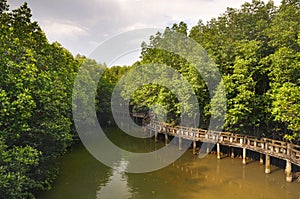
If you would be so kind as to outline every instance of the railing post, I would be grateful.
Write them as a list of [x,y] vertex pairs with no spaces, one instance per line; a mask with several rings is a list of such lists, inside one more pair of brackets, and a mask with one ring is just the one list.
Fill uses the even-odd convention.
[[217,141],[218,141],[219,137],[218,135],[214,134],[214,140]]
[[291,158],[291,149],[290,151],[291,147],[289,143],[287,145],[287,153],[286,151],[288,158]]
[[205,134],[205,138],[207,141],[209,137],[208,136],[208,131],[207,130]]
[[271,148],[271,152],[274,152],[274,140],[272,140]]

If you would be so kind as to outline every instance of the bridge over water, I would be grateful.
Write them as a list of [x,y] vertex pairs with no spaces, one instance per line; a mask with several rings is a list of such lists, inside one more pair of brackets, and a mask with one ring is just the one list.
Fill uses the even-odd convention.
[[[212,143],[216,144],[217,152],[217,158],[221,160],[221,155],[220,148],[222,145],[231,147],[231,156],[234,156],[234,148],[241,148],[243,152],[242,159],[243,164],[246,164],[247,150],[256,152],[260,154],[260,162],[262,165],[264,161],[265,163],[265,173],[270,173],[270,156],[275,157],[286,161],[286,166],[285,170],[287,182],[292,182],[292,164],[300,166],[300,146],[294,144],[272,139],[264,138],[259,139],[255,137],[237,134],[226,132],[210,131],[202,129],[196,128],[192,128],[181,126],[171,126],[166,123],[159,122],[155,121],[151,121],[150,123],[144,126],[145,130],[149,130],[150,135],[155,137],[156,142],[159,134],[164,134],[166,146],[168,143],[168,136],[178,137],[178,146],[181,150],[182,143],[182,139],[191,140],[193,141],[193,153],[196,154],[196,142],[207,143]],[[134,117],[142,117],[142,115],[131,115]],[[263,159],[263,153],[265,156],[265,161]]]

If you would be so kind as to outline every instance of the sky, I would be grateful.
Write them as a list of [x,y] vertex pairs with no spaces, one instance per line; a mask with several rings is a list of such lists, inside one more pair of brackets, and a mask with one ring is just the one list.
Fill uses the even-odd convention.
[[[50,42],[58,41],[74,55],[81,54],[88,57],[99,46],[115,36],[128,31],[133,31],[145,28],[151,28],[148,32],[152,34],[173,24],[182,21],[186,22],[190,30],[200,19],[205,22],[225,12],[227,7],[239,8],[246,0],[26,0],[32,12],[33,20],[37,21],[45,33]],[[119,56],[120,58],[109,64],[118,65],[129,65],[138,59],[139,53],[138,45],[134,50]],[[7,0],[12,9],[17,7],[23,4],[24,0]],[[274,0],[275,5],[279,5],[280,0]],[[147,40],[150,35],[145,35]],[[106,60],[101,61],[106,63]]]

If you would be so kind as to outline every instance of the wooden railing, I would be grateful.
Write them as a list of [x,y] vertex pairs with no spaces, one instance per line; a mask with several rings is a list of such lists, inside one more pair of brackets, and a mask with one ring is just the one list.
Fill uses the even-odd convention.
[[285,142],[266,138],[259,139],[255,137],[225,132],[210,131],[196,128],[191,128],[180,126],[171,126],[165,123],[154,121],[156,122],[152,122],[146,126],[150,130],[165,134],[183,138],[184,139],[193,140],[202,142],[219,143],[223,145],[241,148],[243,148],[272,156],[278,158],[291,161],[294,164],[300,166],[300,146]]

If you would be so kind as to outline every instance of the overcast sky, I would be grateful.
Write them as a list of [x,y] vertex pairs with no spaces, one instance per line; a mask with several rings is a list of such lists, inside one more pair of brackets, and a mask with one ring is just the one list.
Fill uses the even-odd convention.
[[[28,4],[32,11],[33,17],[40,25],[46,34],[50,42],[57,41],[69,50],[75,55],[78,53],[88,56],[99,44],[114,35],[127,31],[143,28],[164,28],[178,22],[183,21],[187,23],[191,29],[199,20],[207,21],[214,17],[218,17],[222,13],[224,13],[227,7],[239,8],[243,4],[244,0],[27,0]],[[7,0],[12,8],[19,6],[25,1],[22,0]],[[132,55],[132,57],[124,60],[124,64],[129,61],[133,62],[133,57],[138,55]],[[281,0],[275,0],[277,6]],[[121,60],[119,64],[123,64]]]

